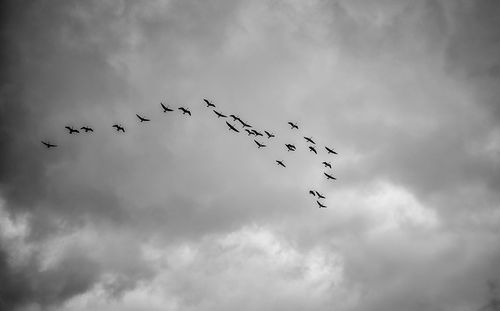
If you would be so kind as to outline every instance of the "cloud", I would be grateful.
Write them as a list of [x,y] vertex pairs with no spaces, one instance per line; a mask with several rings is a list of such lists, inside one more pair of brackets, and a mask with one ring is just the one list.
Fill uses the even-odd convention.
[[[109,310],[166,309],[329,309],[333,305],[340,310],[463,310],[484,306],[487,279],[499,279],[497,238],[499,166],[497,90],[498,75],[496,3],[485,1],[480,3],[432,1],[241,2],[159,1],[138,4],[123,1],[65,2],[3,2],[1,23],[2,61],[0,108],[0,277],[6,281],[0,292],[0,302],[9,309]],[[201,101],[210,98],[222,113],[235,113],[257,128],[277,133],[267,148],[256,150],[253,140],[230,132]],[[192,110],[192,118],[160,111],[160,101],[174,108],[185,106]],[[67,135],[65,125],[94,127],[94,134]],[[325,181],[320,161],[332,161],[336,183]],[[313,188],[326,195],[327,209],[319,209],[308,191]],[[319,157],[309,152],[302,136],[311,136],[318,142]],[[340,156],[328,158],[322,147],[333,146]],[[127,133],[117,135],[110,126],[115,123],[124,125]],[[58,147],[47,151],[39,141],[53,141]],[[147,116],[152,122],[138,124],[135,113]],[[286,152],[284,143],[296,144],[297,153]],[[293,120],[301,127],[295,134],[286,123]],[[276,166],[275,159],[286,161],[287,169]]]

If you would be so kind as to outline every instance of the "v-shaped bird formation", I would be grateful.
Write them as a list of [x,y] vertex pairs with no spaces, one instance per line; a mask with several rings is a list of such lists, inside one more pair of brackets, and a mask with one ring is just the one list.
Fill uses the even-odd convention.
[[[254,142],[258,149],[267,149],[268,145],[273,144],[276,134],[266,130],[259,131],[247,122],[243,121],[240,117],[233,114],[228,115],[223,113],[219,110],[215,110],[216,105],[207,99],[202,100],[206,104],[206,108],[211,109],[217,118],[215,119],[223,118],[229,130],[237,134],[242,130],[249,136],[254,136]],[[84,133],[94,133],[94,128],[87,125],[82,126],[78,129],[66,124],[65,128],[68,134],[73,135]],[[302,136],[308,145],[308,151],[315,154],[312,156],[319,156],[321,150],[312,137]],[[324,208],[328,207],[320,200],[326,199],[326,197],[316,190],[309,190],[309,193],[314,197],[319,208]],[[290,126],[290,130],[295,133],[300,132],[299,125],[295,122],[289,121],[286,123]],[[139,123],[148,122],[153,121],[149,116],[145,116],[137,113],[136,116]],[[113,124],[112,127],[118,133],[126,133],[125,127],[121,124]],[[174,113],[175,110],[161,102],[160,105],[163,113]],[[287,142],[284,146],[287,152],[295,152],[298,148],[293,144]],[[184,107],[179,107],[177,108],[183,115],[192,116],[190,108]],[[56,148],[59,146],[49,141],[40,141],[47,149]],[[335,155],[339,154],[329,146],[323,146],[326,151],[326,156]],[[277,165],[284,169],[288,167],[283,159],[274,160]],[[329,172],[322,172],[327,180],[338,180]],[[332,163],[323,160],[321,163],[325,169],[332,169]],[[265,137],[261,131],[265,132]],[[262,142],[266,139],[267,143]]]

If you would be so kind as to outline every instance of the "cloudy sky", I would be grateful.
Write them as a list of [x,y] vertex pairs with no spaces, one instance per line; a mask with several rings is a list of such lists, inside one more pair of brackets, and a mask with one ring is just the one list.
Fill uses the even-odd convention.
[[[1,1],[0,145],[0,310],[343,310],[347,311],[460,310],[494,309],[499,300],[500,255],[500,6],[497,1],[403,1],[389,0],[343,1],[155,1]],[[222,113],[236,114],[256,128],[276,133],[276,139],[261,138],[269,147],[259,149],[245,133],[234,133],[202,102],[203,97],[213,101]],[[193,117],[182,116],[179,111],[163,114],[160,101],[173,108],[189,106]],[[93,126],[94,134],[68,135],[66,126]],[[326,181],[321,161],[331,161],[336,181]],[[319,209],[309,189],[324,193],[326,209]],[[318,156],[308,151],[304,136],[312,136],[318,145]],[[127,133],[116,133],[110,126],[115,123],[124,125]],[[150,118],[151,122],[139,124],[136,112]],[[327,155],[324,145],[337,149],[339,156]],[[297,145],[297,152],[286,152],[285,142]],[[298,122],[299,130],[290,130],[287,121]],[[47,150],[41,140],[59,145]],[[275,164],[278,159],[286,161],[286,169]]]

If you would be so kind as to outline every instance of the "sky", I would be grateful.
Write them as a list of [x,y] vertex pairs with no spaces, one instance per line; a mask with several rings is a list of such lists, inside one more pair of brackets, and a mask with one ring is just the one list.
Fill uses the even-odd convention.
[[[345,311],[498,310],[500,303],[500,102],[500,4],[496,1],[297,0],[241,1],[2,1],[0,28],[0,263],[0,310],[42,310],[71,311],[94,310],[338,310]],[[237,115],[257,129],[276,133],[276,138],[257,138],[268,146],[259,149],[245,132],[235,133],[204,104],[203,97],[214,103],[218,112]],[[81,127],[91,126],[95,132],[70,135],[64,126]],[[327,208],[319,208],[310,190],[319,191]],[[304,136],[313,137],[319,154],[309,151]],[[189,107],[192,117],[182,115],[177,107]],[[57,144],[57,148],[45,149],[41,140]],[[127,130],[119,134],[111,126],[118,123]],[[295,144],[296,152],[286,152],[285,143]],[[335,149],[339,155],[327,154],[324,145]],[[338,180],[326,180],[323,172],[332,173]],[[160,102],[174,109],[164,114]],[[299,124],[299,130],[289,128],[289,120]],[[332,162],[332,169],[323,168],[322,161]],[[152,121],[140,123],[136,113]],[[287,168],[279,167],[275,160],[283,160]]]

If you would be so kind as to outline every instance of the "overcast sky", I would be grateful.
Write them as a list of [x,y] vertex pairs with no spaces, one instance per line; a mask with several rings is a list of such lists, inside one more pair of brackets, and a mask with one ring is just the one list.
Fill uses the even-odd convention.
[[[280,310],[415,311],[476,310],[499,301],[500,269],[500,6],[497,1],[372,1],[155,1],[1,1],[0,139],[0,310]],[[256,128],[277,134],[275,138],[259,138],[267,147],[259,149],[246,133],[234,133],[202,102],[203,97],[213,102],[221,113],[237,115]],[[79,128],[87,124],[96,132],[69,135],[64,126]],[[322,210],[308,192],[311,188],[326,196]],[[316,140],[318,155],[308,151],[305,135]],[[111,126],[118,122],[127,130],[118,134]],[[182,116],[179,106],[190,108],[192,116]],[[296,144],[296,152],[287,152],[284,143]],[[324,145],[334,148],[339,155],[327,155]],[[338,177],[336,181],[326,180],[323,171]],[[163,114],[160,101],[174,109]],[[287,121],[297,122],[300,130],[291,130]],[[140,124],[135,113],[152,119]],[[41,140],[59,145],[47,150]],[[332,162],[332,169],[323,168],[322,161]],[[283,160],[287,167],[279,167],[274,160]]]

